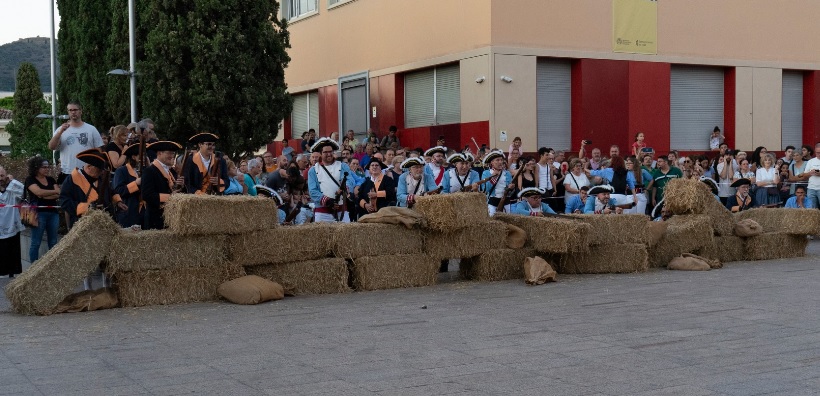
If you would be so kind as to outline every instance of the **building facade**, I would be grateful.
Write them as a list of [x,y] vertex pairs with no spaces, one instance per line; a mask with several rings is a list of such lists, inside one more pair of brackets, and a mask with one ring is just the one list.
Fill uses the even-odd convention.
[[403,147],[430,147],[441,134],[453,149],[477,143],[505,149],[516,135],[522,138],[524,151],[532,152],[543,146],[577,151],[582,139],[593,140],[593,147],[630,146],[637,132],[645,132],[647,143],[658,152],[708,150],[710,130],[719,125],[731,147],[748,151],[762,145],[773,151],[820,141],[820,48],[815,39],[820,33],[813,16],[820,15],[820,2],[809,0],[773,2],[767,0],[667,1],[657,3],[657,51],[655,55],[613,52],[613,0],[282,0],[282,14],[288,18],[292,46],[286,79],[295,107],[280,136],[297,139],[310,127],[323,136],[353,128],[360,135],[369,127],[382,136],[392,124],[397,126]]

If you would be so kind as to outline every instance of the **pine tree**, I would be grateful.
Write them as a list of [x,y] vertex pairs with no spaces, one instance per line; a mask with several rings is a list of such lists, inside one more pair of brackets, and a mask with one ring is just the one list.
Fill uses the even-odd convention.
[[24,158],[39,154],[45,156],[50,152],[47,147],[51,134],[49,123],[45,120],[34,118],[39,114],[48,112],[48,105],[43,98],[43,93],[40,86],[40,80],[35,66],[30,63],[23,63],[17,71],[16,82],[16,88],[14,96],[14,111],[12,121],[7,125],[6,130],[10,135],[11,153],[12,157]]

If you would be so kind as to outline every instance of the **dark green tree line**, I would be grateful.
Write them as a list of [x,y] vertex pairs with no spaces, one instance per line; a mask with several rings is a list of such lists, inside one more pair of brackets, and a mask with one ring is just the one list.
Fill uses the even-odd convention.
[[50,107],[44,99],[37,70],[32,63],[23,63],[18,70],[16,78],[16,88],[14,96],[14,111],[12,121],[5,127],[10,136],[10,142],[12,149],[11,156],[19,158],[32,156],[39,153],[45,157],[51,157],[47,145],[51,137],[50,124],[47,120],[34,118],[40,113],[50,113]]

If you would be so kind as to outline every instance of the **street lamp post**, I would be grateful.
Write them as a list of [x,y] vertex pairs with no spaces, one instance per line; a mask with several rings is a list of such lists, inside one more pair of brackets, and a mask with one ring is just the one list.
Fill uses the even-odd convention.
[[52,113],[50,118],[52,119],[52,131],[57,130],[57,117],[56,86],[56,66],[55,35],[55,0],[51,0],[51,17],[50,22],[51,26],[50,49],[50,57],[51,63],[50,67],[51,85],[51,103]]
[[137,109],[136,86],[136,79],[137,73],[135,69],[136,57],[135,32],[135,11],[134,0],[129,0],[129,70],[117,69],[112,70],[107,73],[109,75],[125,75],[130,77],[130,95],[131,117],[131,122],[137,122]]

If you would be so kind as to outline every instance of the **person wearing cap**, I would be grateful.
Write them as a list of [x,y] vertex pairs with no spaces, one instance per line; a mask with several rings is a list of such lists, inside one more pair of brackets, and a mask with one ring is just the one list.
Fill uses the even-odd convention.
[[464,154],[456,153],[447,158],[447,163],[452,165],[446,172],[442,183],[443,193],[455,193],[465,191],[478,191],[478,186],[479,176],[477,172],[471,169],[471,163]]
[[334,153],[339,149],[338,143],[328,138],[320,138],[311,148],[311,152],[320,154],[321,158],[308,172],[308,187],[311,198],[316,205],[314,213],[316,222],[331,222],[335,221],[350,222],[350,216],[347,205],[349,195],[355,188],[352,171],[348,165],[336,160]]
[[411,208],[415,203],[416,197],[425,195],[430,192],[438,188],[433,179],[424,172],[424,161],[418,157],[405,159],[401,165],[401,169],[408,169],[409,171],[402,174],[399,178],[397,189],[397,200],[398,206]]
[[98,148],[94,148],[77,153],[77,159],[84,163],[83,167],[72,171],[62,184],[60,196],[60,206],[67,215],[67,225],[69,230],[76,221],[92,207],[98,205],[102,207],[108,206],[110,197],[108,195],[108,156]]
[[732,183],[730,187],[736,188],[735,195],[729,197],[725,206],[732,212],[738,212],[750,209],[755,206],[755,201],[753,196],[749,194],[750,185],[752,184],[751,180],[745,178],[741,178]]
[[[490,216],[495,214],[502,199],[506,199],[506,194],[514,189],[514,185],[512,182],[512,175],[506,168],[504,154],[501,150],[493,150],[485,155],[482,164],[489,168],[483,172],[481,179],[490,179],[484,183],[484,190],[488,198],[488,211]],[[505,205],[508,212],[509,206]]]
[[198,145],[198,151],[196,152],[187,159],[186,174],[183,174],[187,193],[200,194],[222,194],[230,182],[229,179],[227,165],[224,159],[215,153],[215,146],[216,142],[219,138],[214,134],[207,132],[203,132],[192,136],[189,140],[190,142]]
[[614,190],[613,186],[605,185],[601,185],[590,188],[589,194],[593,199],[587,199],[583,214],[610,214],[612,213],[619,214],[623,213],[623,209],[617,206],[619,204],[616,199],[610,196]]
[[176,152],[182,150],[182,146],[177,143],[169,141],[158,141],[147,146],[157,154],[157,158],[143,171],[142,180],[142,194],[145,205],[145,224],[147,229],[160,229],[164,228],[163,216],[164,212],[164,207],[171,194],[182,189],[185,183],[184,178],[178,176],[174,168]]
[[137,169],[139,165],[139,142],[124,148],[121,157],[126,159],[124,166],[121,166],[115,171],[113,184],[114,192],[112,199],[116,207],[116,219],[119,225],[125,228],[130,227],[135,225],[144,226],[143,219],[144,221],[143,205],[140,192],[141,178],[137,173]]
[[445,177],[444,176],[447,170],[445,158],[447,152],[447,148],[443,146],[436,146],[429,149],[424,152],[424,157],[430,157],[430,162],[425,167],[424,172],[435,181],[437,187],[441,186]]
[[302,224],[294,221],[287,224],[285,224],[287,213],[282,209],[286,206],[284,200],[277,192],[270,188],[265,186],[260,185],[256,185],[257,195],[259,197],[263,197],[272,199],[275,201],[278,208],[278,221],[280,225]]
[[522,200],[512,206],[511,214],[539,217],[544,216],[545,213],[554,215],[557,213],[545,203],[542,203],[541,199],[544,192],[540,188],[532,187],[523,188],[517,196]]
[[360,186],[358,192],[357,203],[360,215],[364,215],[375,212],[391,203],[396,201],[396,190],[395,183],[391,177],[384,175],[383,170],[387,168],[385,164],[377,158],[374,157],[368,166],[369,175]]

